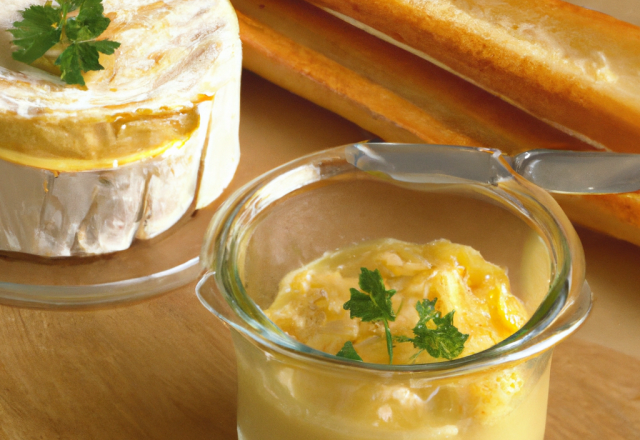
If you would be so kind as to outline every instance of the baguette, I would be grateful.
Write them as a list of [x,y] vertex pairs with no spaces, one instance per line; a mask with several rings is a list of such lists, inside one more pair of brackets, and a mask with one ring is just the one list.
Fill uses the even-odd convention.
[[[560,131],[450,73],[416,56],[351,26],[314,6],[294,0],[233,0],[239,19],[245,67],[286,89],[343,116],[390,142],[423,142],[499,148],[506,153],[513,154],[536,148],[555,148],[588,151],[596,147]],[[640,193],[620,195],[558,196],[558,200],[574,222],[627,241],[640,245]]]
[[493,148],[512,154],[538,148],[593,150],[592,146],[574,137],[565,134],[435,65],[366,33],[305,2],[293,0],[232,0],[241,24],[245,67],[281,86],[335,112],[387,140],[401,142],[424,142]]
[[599,148],[632,153],[639,151],[640,119],[640,28],[607,15],[558,0],[395,0],[311,0],[316,4],[336,12],[373,32],[377,32],[396,43],[406,45],[417,53],[564,131],[582,139]]

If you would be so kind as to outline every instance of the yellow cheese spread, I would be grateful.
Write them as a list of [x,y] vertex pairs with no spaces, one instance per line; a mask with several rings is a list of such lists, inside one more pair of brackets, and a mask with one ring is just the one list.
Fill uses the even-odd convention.
[[[361,267],[379,270],[388,289],[393,289],[397,292],[392,298],[393,310],[397,312],[396,320],[388,324],[393,335],[413,337],[412,330],[419,319],[415,306],[418,301],[437,298],[436,308],[443,315],[455,310],[454,324],[462,333],[470,335],[461,356],[465,356],[482,351],[500,342],[518,330],[527,321],[527,314],[522,304],[510,291],[509,281],[505,270],[484,260],[479,252],[470,247],[440,240],[423,245],[413,244],[390,239],[382,239],[347,248],[327,255],[288,275],[282,280],[277,298],[266,312],[270,319],[284,331],[300,342],[327,353],[336,354],[346,341],[352,341],[356,350],[365,362],[386,363],[388,359],[384,329],[382,322],[364,322],[359,319],[350,319],[349,310],[344,310],[343,305],[350,297],[350,288],[358,288],[358,277]],[[410,364],[416,351],[411,343],[396,343],[394,349],[394,364]],[[424,363],[437,361],[425,351],[414,361]]]
[[[238,423],[239,437],[245,440],[369,440],[373,439],[400,440],[456,439],[461,440],[540,440],[544,437],[549,371],[549,355],[545,355],[476,372],[447,377],[427,372],[389,372],[372,369],[349,369],[282,358],[277,352],[264,354],[237,336],[236,343],[243,347],[238,351],[239,403]],[[525,323],[528,315],[521,303],[511,292],[505,270],[484,260],[480,253],[469,247],[441,240],[422,245],[382,238],[330,253],[283,277],[276,300],[265,312],[270,319],[293,338],[316,349],[335,355],[348,340],[365,362],[387,364],[388,358],[384,325],[351,318],[343,306],[350,298],[350,288],[358,288],[360,269],[379,270],[387,289],[397,290],[390,300],[397,319],[389,324],[393,335],[411,336],[419,316],[414,305],[419,301],[437,299],[436,308],[443,316],[454,309],[454,324],[461,332],[470,335],[460,356],[466,356],[486,349],[508,337]],[[410,364],[417,350],[411,343],[395,341],[394,364]],[[414,360],[419,363],[437,362],[426,351]]]

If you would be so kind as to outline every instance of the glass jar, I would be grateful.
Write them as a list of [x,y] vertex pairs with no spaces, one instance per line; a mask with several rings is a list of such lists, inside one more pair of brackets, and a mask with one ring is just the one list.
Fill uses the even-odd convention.
[[[490,156],[490,175],[483,177],[460,156],[466,150],[451,150],[447,167],[401,182],[387,173],[363,171],[355,166],[353,145],[319,152],[292,162],[255,179],[231,196],[213,217],[200,258],[207,270],[196,290],[203,304],[230,327],[237,357],[238,375],[238,436],[244,440],[339,440],[380,439],[543,440],[552,348],[582,324],[591,307],[591,293],[584,279],[584,256],[579,239],[565,215],[550,196],[512,171],[507,160],[493,150],[473,150]],[[274,301],[280,280],[288,273],[331,251],[375,238],[393,238],[419,244],[442,238],[476,248],[486,260],[507,268],[513,293],[521,299],[531,317],[524,327],[498,345],[468,357],[430,364],[390,365],[352,362],[305,346],[283,333],[262,312]],[[424,150],[424,161],[430,160],[429,148]]]

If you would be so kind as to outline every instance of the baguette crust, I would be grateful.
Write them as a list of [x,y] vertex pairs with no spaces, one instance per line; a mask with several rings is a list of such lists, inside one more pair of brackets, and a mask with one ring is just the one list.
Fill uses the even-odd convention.
[[631,243],[640,246],[640,192],[626,194],[573,196],[558,194],[554,194],[554,197],[571,220],[580,225]]
[[498,148],[510,154],[537,148],[592,150],[592,146],[563,133],[452,74],[422,59],[351,26],[323,11],[306,3],[294,0],[233,0],[233,4],[239,17],[244,48],[244,66],[277,84],[349,119],[386,140],[400,142],[416,141],[493,148]]
[[589,141],[592,145],[622,152],[637,152],[640,135],[640,49],[640,28],[597,12],[556,0],[478,0],[471,2],[464,0],[368,0],[312,0],[315,4],[337,11],[420,51],[428,58],[537,117]]
[[[292,92],[305,97],[334,112],[385,138],[396,139],[401,142],[418,142],[426,138],[436,141],[445,139],[452,143],[468,143],[469,139],[452,132],[441,126],[420,109],[377,84],[355,73],[322,55],[278,34],[269,28],[245,16],[237,11],[243,42],[244,66],[254,72]],[[395,119],[386,118],[385,112],[403,116]]]

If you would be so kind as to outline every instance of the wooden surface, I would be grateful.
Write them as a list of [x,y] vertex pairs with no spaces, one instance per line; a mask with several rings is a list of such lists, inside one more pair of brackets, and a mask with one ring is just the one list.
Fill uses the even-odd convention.
[[[0,439],[235,439],[235,363],[229,335],[220,322],[200,305],[192,285],[137,304],[81,311],[39,310],[0,306]],[[640,269],[640,248],[581,229],[588,265],[588,278],[597,298],[592,316],[577,334],[557,348],[553,358],[547,440],[640,439]],[[235,188],[253,176],[286,161],[314,150],[363,139],[367,135],[359,128],[252,75],[244,73],[241,121],[242,164],[231,187]]]

